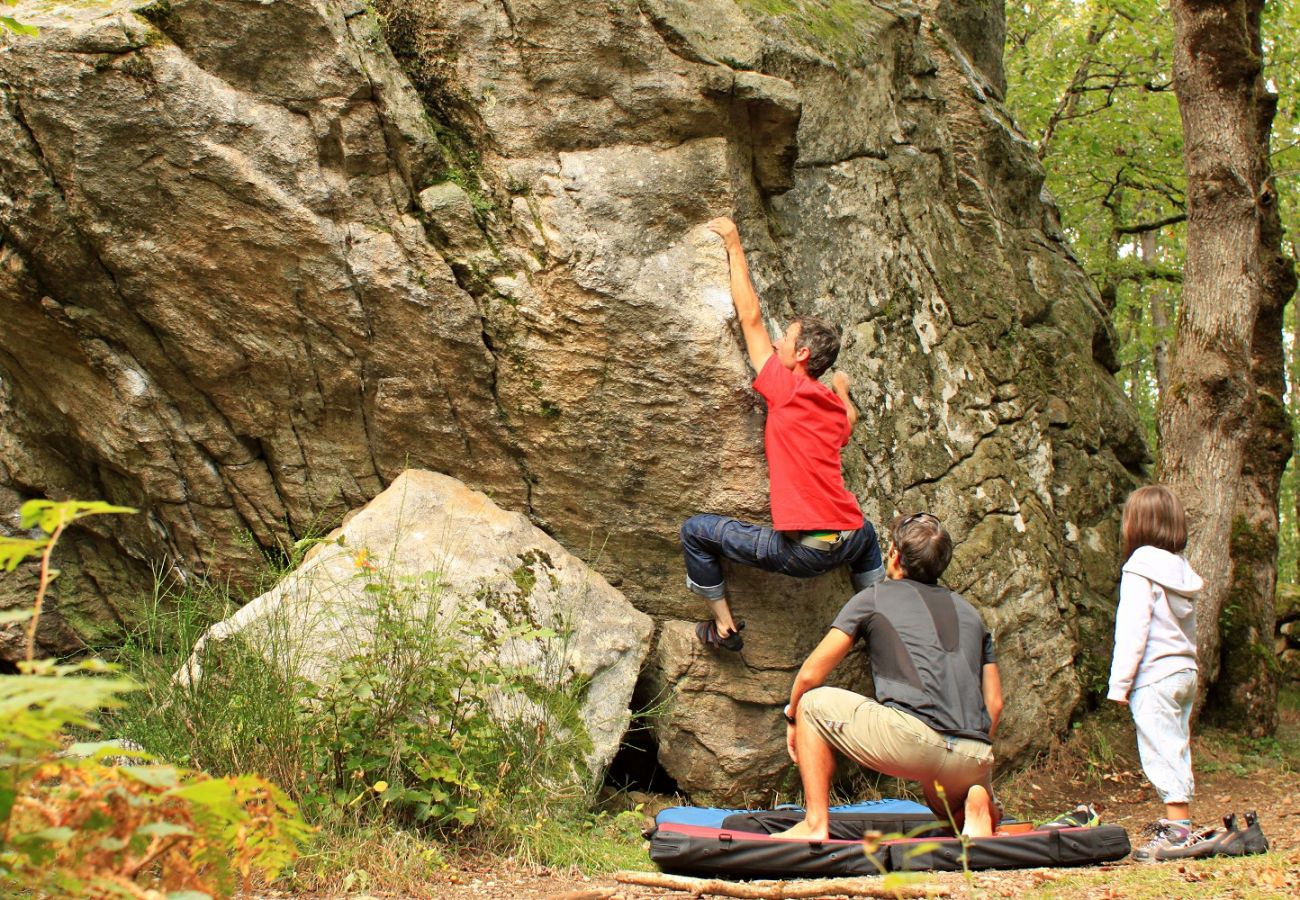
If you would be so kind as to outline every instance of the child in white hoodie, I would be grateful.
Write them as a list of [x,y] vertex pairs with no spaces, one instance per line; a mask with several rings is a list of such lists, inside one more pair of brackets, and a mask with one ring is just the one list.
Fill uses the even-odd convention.
[[1185,515],[1178,497],[1166,486],[1142,486],[1129,497],[1123,512],[1122,527],[1125,561],[1122,572],[1108,699],[1129,704],[1135,725],[1142,768],[1165,802],[1166,816],[1156,824],[1151,843],[1134,851],[1136,861],[1153,861],[1194,856],[1199,838],[1191,829],[1190,804],[1194,789],[1190,749],[1190,718],[1197,685],[1197,659],[1194,597],[1204,583],[1180,554],[1188,543]]

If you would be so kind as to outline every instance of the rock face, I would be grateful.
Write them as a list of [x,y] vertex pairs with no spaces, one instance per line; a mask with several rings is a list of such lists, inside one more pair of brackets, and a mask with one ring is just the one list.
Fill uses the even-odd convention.
[[[653,623],[602,578],[518,513],[503,510],[484,495],[449,477],[425,471],[408,471],[312,550],[303,564],[275,587],[207,631],[178,677],[186,683],[200,678],[204,646],[239,633],[257,644],[259,634],[274,642],[276,658],[294,669],[292,674],[316,681],[329,676],[351,653],[371,640],[375,629],[370,584],[430,584],[413,598],[412,620],[444,621],[485,613],[499,635],[519,626],[556,631],[561,637],[549,642],[508,639],[500,650],[505,663],[537,671],[548,689],[576,683],[588,683],[580,713],[592,745],[586,760],[590,777],[600,778],[616,752],[629,722],[632,692],[649,647]],[[371,566],[383,576],[366,576]]]
[[160,558],[183,572],[247,572],[259,555],[374,497],[408,465],[443,472],[521,513],[591,565],[662,626],[642,692],[667,700],[657,725],[664,768],[696,797],[768,790],[786,766],[779,707],[795,671],[849,593],[842,574],[806,582],[741,571],[732,579],[734,608],[749,622],[744,660],[704,654],[685,630],[705,609],[684,587],[676,530],[696,510],[766,518],[762,416],[729,306],[724,253],[702,224],[719,213],[736,217],[773,327],[797,313],[821,314],[845,329],[842,357],[862,418],[844,455],[848,484],[881,526],[897,511],[931,510],[943,516],[959,545],[946,581],[981,607],[997,639],[1008,701],[997,752],[1009,760],[1058,733],[1109,655],[1118,505],[1146,459],[1136,420],[1107,369],[1114,366],[1107,314],[1065,245],[1035,157],[1000,105],[1000,6],[985,0],[914,3],[631,0],[377,0],[380,18],[347,0],[174,0],[156,5],[18,6],[17,17],[44,27],[39,39],[5,38],[0,117],[0,494],[102,497],[148,510],[69,546],[63,581],[81,593],[57,596],[46,649],[78,632],[107,641]]

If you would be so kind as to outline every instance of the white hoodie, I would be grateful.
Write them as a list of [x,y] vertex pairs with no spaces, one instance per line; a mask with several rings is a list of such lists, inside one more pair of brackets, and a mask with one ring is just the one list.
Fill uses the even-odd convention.
[[1152,546],[1143,546],[1136,549],[1123,567],[1116,621],[1115,646],[1109,681],[1108,700],[1127,700],[1132,690],[1184,670],[1197,671],[1194,595],[1203,588],[1204,582],[1183,557]]

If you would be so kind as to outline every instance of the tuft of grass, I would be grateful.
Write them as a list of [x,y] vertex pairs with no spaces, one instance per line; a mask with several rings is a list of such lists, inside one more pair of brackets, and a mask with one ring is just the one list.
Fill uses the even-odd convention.
[[604,813],[580,815],[557,820],[538,815],[528,822],[519,824],[512,832],[514,858],[526,865],[546,866],[555,869],[574,869],[593,874],[624,870],[655,871],[656,867],[650,860],[641,831],[644,817],[640,810],[628,810],[612,815]]
[[322,828],[312,845],[280,880],[278,886],[288,890],[334,895],[380,889],[403,896],[433,898],[438,896],[437,878],[448,866],[446,854],[451,851],[442,844],[390,823],[380,823],[353,827],[343,826]]
[[[180,585],[157,582],[152,596],[146,601],[139,624],[123,644],[116,659],[141,687],[127,697],[122,707],[106,715],[107,732],[131,740],[166,761],[224,775],[258,772],[289,791],[298,801],[303,797],[305,725],[300,704],[302,691],[285,676],[283,667],[268,664],[263,650],[239,638],[221,642],[204,655],[204,682],[196,690],[181,686],[173,678],[207,628],[236,611],[248,599],[225,583],[194,579]],[[285,636],[272,629],[266,639],[280,640],[286,652],[290,645]]]

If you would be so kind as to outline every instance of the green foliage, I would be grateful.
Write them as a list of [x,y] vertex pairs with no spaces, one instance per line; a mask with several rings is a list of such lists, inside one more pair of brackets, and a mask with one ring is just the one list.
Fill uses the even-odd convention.
[[17,538],[0,535],[0,568],[8,572],[12,571],[27,558],[39,556],[57,542],[57,534],[76,521],[93,515],[127,513],[133,513],[137,510],[97,501],[53,501],[41,499],[36,499],[25,502],[20,509],[20,527],[24,529],[39,529],[47,533],[45,538]]
[[[1186,182],[1182,160],[1182,129],[1172,85],[1173,24],[1167,4],[1150,0],[1048,0],[1007,3],[1006,70],[1009,84],[1007,103],[1024,132],[1035,143],[1071,245],[1110,310],[1119,341],[1120,382],[1139,410],[1151,447],[1157,445],[1156,416],[1162,394],[1178,388],[1162,384],[1158,361],[1172,346],[1179,308],[1185,249]],[[1300,209],[1295,188],[1300,178],[1300,53],[1292,37],[1300,26],[1300,1],[1282,0],[1265,4],[1261,29],[1267,86],[1279,96],[1273,127],[1271,160],[1285,234],[1283,251],[1294,257]],[[1280,581],[1298,582],[1294,465],[1283,480]],[[1288,383],[1296,383],[1295,327],[1287,316]],[[1294,389],[1288,397],[1292,420],[1297,413]]]
[[[22,23],[10,16],[0,14],[0,31],[8,31],[17,34],[34,37],[39,35],[39,29],[33,26]],[[0,6],[12,7],[17,5],[17,0],[0,0]]]
[[[333,833],[354,833],[380,826],[426,829],[449,840],[474,840],[477,846],[520,847],[529,840],[529,817],[574,816],[589,799],[582,760],[591,747],[579,715],[586,685],[561,681],[567,665],[564,632],[522,620],[499,625],[512,604],[501,602],[495,612],[459,610],[445,600],[438,575],[392,576],[363,550],[353,555],[360,606],[349,606],[336,651],[302,647],[286,624],[274,615],[238,636],[203,643],[195,657],[203,677],[192,685],[173,678],[212,619],[204,610],[226,611],[237,605],[227,593],[210,585],[191,584],[174,593],[159,589],[141,627],[123,651],[122,661],[144,686],[113,719],[113,729],[155,753],[221,774],[255,769],[275,774],[311,820]],[[312,653],[312,680],[300,676],[304,652]],[[544,660],[539,666],[510,661],[528,657]]]
[[157,887],[168,891],[168,897],[206,898],[230,893],[236,874],[246,883],[255,872],[272,878],[294,855],[308,833],[291,802],[276,787],[253,775],[214,781],[206,775],[158,765],[106,766],[104,759],[122,748],[99,745],[75,745],[66,753],[60,751],[70,730],[93,731],[101,711],[116,706],[136,686],[99,659],[70,664],[32,660],[32,635],[39,620],[41,598],[54,574],[47,564],[62,532],[71,523],[90,515],[133,511],[97,502],[32,500],[20,509],[21,526],[45,530],[47,539],[4,539],[5,566],[10,571],[27,556],[41,556],[41,572],[34,608],[7,621],[29,621],[27,660],[20,675],[0,676],[0,717],[7,725],[0,735],[0,887],[51,896],[142,897]]
[[1050,1],[1007,4],[1007,48],[1008,104],[1045,164],[1048,187],[1060,207],[1062,223],[1074,249],[1112,315],[1120,340],[1120,379],[1142,416],[1150,445],[1156,446],[1155,422],[1159,388],[1155,348],[1173,337],[1184,255],[1185,179],[1182,162],[1182,131],[1172,83],[1172,24],[1166,5],[1147,0]]

